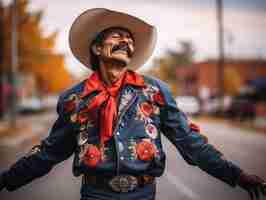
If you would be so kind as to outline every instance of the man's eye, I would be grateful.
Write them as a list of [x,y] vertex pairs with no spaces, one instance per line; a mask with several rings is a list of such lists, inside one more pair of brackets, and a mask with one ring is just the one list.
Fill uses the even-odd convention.
[[120,38],[120,35],[116,34],[118,35],[113,35],[112,38]]

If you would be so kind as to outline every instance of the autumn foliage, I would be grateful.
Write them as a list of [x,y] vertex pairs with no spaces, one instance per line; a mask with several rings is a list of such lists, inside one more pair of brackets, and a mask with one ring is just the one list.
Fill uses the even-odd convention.
[[[43,16],[43,10],[33,12],[28,10],[29,0],[17,0],[17,9],[18,21],[17,25],[18,35],[18,71],[22,73],[32,73],[36,78],[42,92],[47,92],[49,93],[58,92],[69,86],[73,82],[70,75],[65,68],[64,55],[56,53],[54,49],[57,36],[57,32],[52,33],[49,35],[45,35],[43,31],[45,27],[41,27],[40,23]],[[4,53],[3,63],[1,66],[2,70],[7,71],[11,65],[11,35],[12,11],[11,6],[4,7],[3,23]]]

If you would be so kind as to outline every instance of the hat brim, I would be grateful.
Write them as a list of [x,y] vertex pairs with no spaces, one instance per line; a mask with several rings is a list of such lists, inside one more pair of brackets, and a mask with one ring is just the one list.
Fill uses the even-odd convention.
[[87,10],[80,15],[76,19],[72,25],[69,34],[69,45],[72,52],[75,57],[83,64],[87,67],[91,69],[91,64],[90,60],[89,49],[90,45],[97,35],[104,30],[113,27],[122,27],[128,29],[132,34],[134,38],[135,51],[128,66],[130,69],[135,70],[143,65],[153,53],[157,39],[157,32],[155,27],[150,25],[143,21],[133,16],[123,13],[102,8],[96,8]]

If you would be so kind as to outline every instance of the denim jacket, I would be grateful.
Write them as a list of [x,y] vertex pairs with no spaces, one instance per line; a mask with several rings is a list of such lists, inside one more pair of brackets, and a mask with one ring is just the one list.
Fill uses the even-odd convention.
[[[58,163],[65,160],[74,154],[73,167],[73,174],[77,176],[84,174],[118,175],[121,174],[161,176],[165,168],[165,153],[161,141],[162,133],[173,144],[188,164],[197,166],[211,175],[223,181],[232,186],[235,186],[240,173],[241,169],[223,157],[221,152],[220,152],[207,142],[206,138],[189,126],[188,119],[178,107],[167,86],[164,82],[147,76],[143,76],[145,81],[145,88],[139,88],[128,85],[124,86],[120,93],[118,101],[118,115],[117,120],[113,129],[113,136],[101,150],[101,157],[95,166],[90,166],[85,163],[83,158],[87,148],[91,145],[99,147],[100,141],[99,134],[99,112],[95,112],[95,115],[92,121],[91,113],[81,113],[84,107],[89,104],[91,99],[97,95],[97,93],[90,94],[85,97],[81,95],[85,85],[85,81],[64,92],[59,98],[57,107],[58,117],[53,126],[48,137],[42,141],[40,145],[33,147],[31,151],[25,156],[20,159],[8,170],[4,174],[4,179],[6,184],[6,188],[10,191],[14,190],[38,177],[45,175]],[[154,158],[148,160],[142,159],[137,147],[142,141],[147,141],[152,144],[155,150]]]

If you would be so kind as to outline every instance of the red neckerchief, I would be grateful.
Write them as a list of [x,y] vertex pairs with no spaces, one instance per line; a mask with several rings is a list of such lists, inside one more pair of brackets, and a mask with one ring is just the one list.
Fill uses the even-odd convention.
[[85,110],[92,113],[98,108],[101,108],[100,115],[100,133],[101,143],[104,143],[109,140],[112,136],[113,128],[113,124],[117,117],[117,98],[120,91],[126,84],[140,87],[144,87],[144,81],[143,77],[132,71],[126,71],[124,75],[118,80],[110,86],[108,86],[102,81],[100,76],[98,72],[94,72],[91,76],[86,82],[82,96],[86,96],[91,93],[96,91],[101,92],[95,96]]

